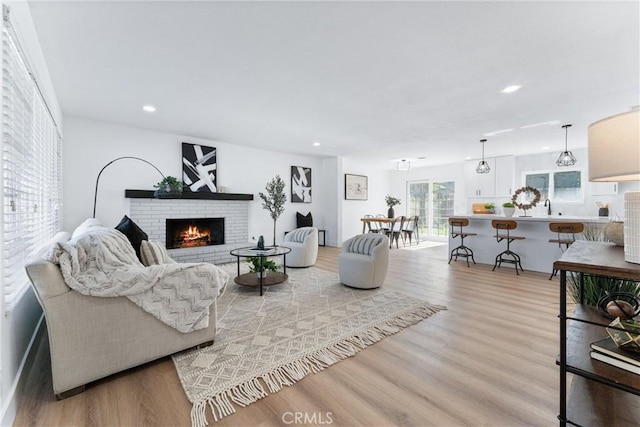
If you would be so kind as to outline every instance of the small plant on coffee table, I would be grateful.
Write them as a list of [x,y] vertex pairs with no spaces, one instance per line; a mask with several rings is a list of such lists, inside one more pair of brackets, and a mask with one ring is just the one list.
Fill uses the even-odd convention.
[[277,272],[278,268],[277,264],[274,261],[264,257],[262,261],[262,270],[261,269],[261,263],[260,261],[261,257],[255,256],[253,257],[247,257],[246,260],[249,265],[251,273],[258,273],[262,271],[270,271]]

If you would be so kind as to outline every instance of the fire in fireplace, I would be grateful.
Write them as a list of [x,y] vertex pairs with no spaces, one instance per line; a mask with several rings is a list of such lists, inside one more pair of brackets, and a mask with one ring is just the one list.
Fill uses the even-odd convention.
[[194,219],[166,219],[166,245],[168,249],[181,248],[185,248],[224,244],[224,218],[198,218]]

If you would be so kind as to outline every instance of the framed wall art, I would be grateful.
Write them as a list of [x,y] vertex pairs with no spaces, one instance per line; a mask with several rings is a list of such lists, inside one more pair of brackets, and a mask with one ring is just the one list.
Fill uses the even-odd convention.
[[183,180],[185,188],[193,192],[217,192],[217,165],[216,148],[197,144],[182,143],[182,148]]
[[296,166],[291,166],[291,203],[311,203],[311,168]]
[[368,200],[368,177],[366,176],[349,174],[345,174],[345,200]]

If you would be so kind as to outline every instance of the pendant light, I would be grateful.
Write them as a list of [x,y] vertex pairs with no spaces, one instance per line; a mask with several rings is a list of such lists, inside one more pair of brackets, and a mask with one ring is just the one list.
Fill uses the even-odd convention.
[[565,130],[565,151],[561,152],[556,162],[556,166],[573,166],[577,161],[575,157],[571,151],[568,151],[567,144],[568,132],[568,128],[572,126],[571,124],[567,124],[562,126]]
[[411,169],[411,165],[410,161],[406,160],[407,159],[403,159],[397,162],[397,170],[402,171],[408,171]]
[[484,144],[487,140],[485,139],[480,140],[480,141],[482,145],[482,159],[478,164],[476,168],[476,172],[480,174],[490,173],[490,168],[488,163],[485,161],[484,156]]

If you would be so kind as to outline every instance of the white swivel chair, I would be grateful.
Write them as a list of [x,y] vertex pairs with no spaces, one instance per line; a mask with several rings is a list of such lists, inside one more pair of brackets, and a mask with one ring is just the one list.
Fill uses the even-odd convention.
[[291,252],[286,255],[286,267],[308,267],[316,263],[318,251],[318,229],[313,227],[302,227],[287,233],[284,238],[283,246],[291,248]]
[[338,258],[338,270],[341,283],[349,287],[364,289],[371,289],[380,287],[383,283],[387,273],[389,254],[389,240],[385,235],[377,233],[368,233],[366,234],[358,235],[344,242],[341,253]]

